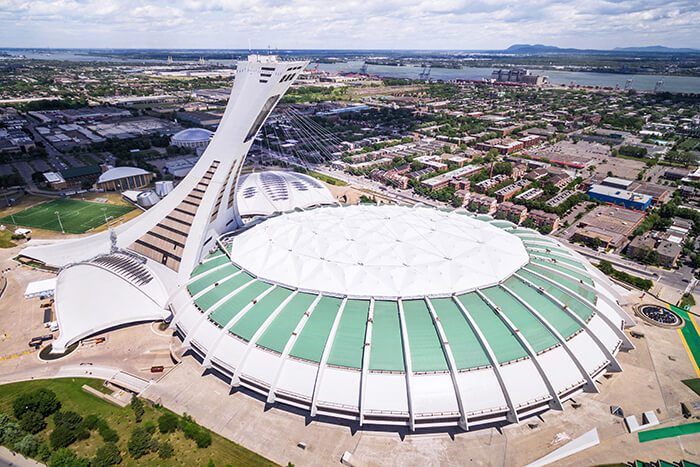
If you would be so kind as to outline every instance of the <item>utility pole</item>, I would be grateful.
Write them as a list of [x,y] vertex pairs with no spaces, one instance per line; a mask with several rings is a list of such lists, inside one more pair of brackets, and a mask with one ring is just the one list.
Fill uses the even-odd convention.
[[65,233],[64,228],[63,228],[59,213],[59,211],[55,211],[55,215],[56,213],[58,220],[60,228],[61,226],[62,233]]

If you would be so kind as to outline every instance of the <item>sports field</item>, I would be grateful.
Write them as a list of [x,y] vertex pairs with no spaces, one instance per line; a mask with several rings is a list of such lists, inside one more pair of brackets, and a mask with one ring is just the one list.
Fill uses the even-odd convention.
[[105,217],[109,220],[117,218],[133,210],[133,207],[66,199],[55,199],[29,208],[9,216],[0,218],[0,223],[16,225],[24,227],[62,232],[61,224],[65,233],[80,234],[105,224]]

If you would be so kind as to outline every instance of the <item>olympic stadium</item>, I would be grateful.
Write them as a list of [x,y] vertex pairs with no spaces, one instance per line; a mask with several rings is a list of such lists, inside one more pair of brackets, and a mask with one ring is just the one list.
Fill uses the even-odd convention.
[[598,392],[597,380],[607,372],[621,371],[616,353],[634,348],[622,330],[634,322],[619,306],[617,287],[581,256],[554,239],[504,221],[462,211],[394,205],[339,206],[318,182],[285,174],[258,174],[238,183],[243,161],[258,130],[305,63],[277,61],[274,57],[254,56],[238,64],[235,82],[222,122],[196,167],[166,198],[137,218],[106,233],[26,248],[22,255],[61,268],[56,287],[56,311],[61,332],[53,347],[58,352],[84,338],[116,326],[152,320],[168,320],[185,347],[232,385],[260,394],[269,402],[307,411],[311,415],[368,425],[473,429],[493,424],[514,423],[549,409],[563,410],[563,402],[583,392]]

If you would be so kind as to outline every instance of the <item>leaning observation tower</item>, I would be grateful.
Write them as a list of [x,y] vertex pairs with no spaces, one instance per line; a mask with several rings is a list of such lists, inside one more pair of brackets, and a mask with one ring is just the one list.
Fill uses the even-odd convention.
[[[61,333],[54,346],[57,351],[89,335],[122,324],[167,318],[186,348],[200,357],[203,367],[214,369],[232,386],[260,394],[269,402],[308,411],[312,415],[366,425],[397,426],[414,429],[459,427],[467,429],[517,422],[547,410],[563,410],[564,402],[583,392],[599,392],[598,381],[605,373],[622,371],[615,355],[633,347],[623,330],[635,323],[620,306],[621,290],[573,249],[555,239],[505,221],[466,212],[394,205],[313,206],[285,202],[285,212],[263,215],[243,226],[237,206],[237,183],[245,155],[265,119],[306,63],[281,62],[270,56],[253,56],[239,63],[232,94],[220,126],[196,167],[169,195],[148,212],[108,233],[24,250],[24,255],[62,268],[58,278],[55,304]],[[301,193],[310,189],[298,180],[282,181],[280,177],[260,178],[261,188],[278,194],[293,187]]]

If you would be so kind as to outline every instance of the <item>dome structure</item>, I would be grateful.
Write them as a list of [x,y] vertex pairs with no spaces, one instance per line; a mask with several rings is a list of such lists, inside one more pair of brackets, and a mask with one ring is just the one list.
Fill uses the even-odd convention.
[[236,196],[236,200],[241,217],[267,216],[278,213],[317,206],[338,204],[332,194],[322,183],[309,176],[297,172],[277,171],[266,171],[242,175],[240,181]]
[[621,371],[614,355],[633,346],[622,330],[633,322],[617,304],[614,285],[582,257],[554,239],[504,221],[460,211],[445,211],[422,207],[356,205],[345,207],[326,207],[269,217],[221,237],[220,246],[194,268],[186,286],[172,299],[173,321],[185,345],[201,356],[204,366],[215,368],[235,385],[263,394],[270,401],[310,410],[312,416],[321,415],[379,425],[405,425],[412,428],[461,426],[466,429],[497,423],[515,422],[548,409],[562,409],[562,402],[581,392],[597,392],[595,380],[608,371]]
[[148,185],[154,177],[154,174],[138,167],[124,166],[118,167],[110,168],[101,174],[95,184],[96,188],[105,190],[118,191],[134,189]]
[[214,134],[214,133],[208,130],[200,128],[188,128],[177,133],[171,137],[171,144],[182,147],[197,148],[205,148],[209,143]]

